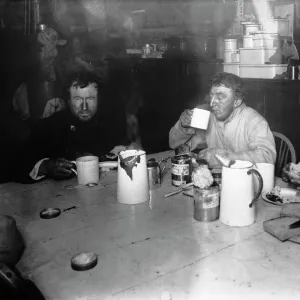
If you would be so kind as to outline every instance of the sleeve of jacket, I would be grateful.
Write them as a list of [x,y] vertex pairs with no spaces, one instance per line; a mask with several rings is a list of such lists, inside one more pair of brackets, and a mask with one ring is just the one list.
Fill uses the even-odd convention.
[[61,135],[57,133],[57,128],[59,128],[59,118],[56,116],[52,116],[45,119],[39,120],[35,124],[31,134],[23,145],[22,150],[20,155],[20,159],[17,166],[15,180],[22,183],[33,183],[38,181],[31,179],[30,173],[33,169],[38,161],[45,158],[50,157],[50,158],[59,156],[59,153],[62,153],[63,149],[62,148],[64,144],[61,139]]
[[200,144],[206,143],[205,142],[205,131],[201,130],[197,130],[193,128],[189,127],[190,128],[185,128],[181,126],[180,121],[177,121],[177,122],[171,129],[169,133],[169,145],[171,149],[175,149],[178,146],[187,142],[187,143],[191,148],[191,150],[193,150]]
[[275,164],[276,158],[276,150],[274,138],[272,132],[269,127],[268,123],[263,118],[257,122],[254,119],[251,123],[254,125],[249,126],[247,134],[249,139],[249,146],[250,150],[245,152],[237,153],[230,153],[230,157],[234,159],[248,160],[257,163],[268,163]]

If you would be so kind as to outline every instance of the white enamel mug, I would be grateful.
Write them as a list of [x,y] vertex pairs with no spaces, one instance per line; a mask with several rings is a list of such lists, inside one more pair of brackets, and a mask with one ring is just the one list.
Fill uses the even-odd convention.
[[83,185],[85,185],[89,183],[98,183],[99,181],[99,158],[96,156],[84,156],[76,159],[76,161],[72,161],[72,163],[76,164],[77,170],[77,171],[73,169],[71,170],[77,175],[78,183],[78,184]]
[[206,130],[208,126],[209,122],[210,115],[210,111],[202,109],[196,108],[194,108],[190,126],[195,128],[202,129]]
[[[254,169],[258,170],[261,175],[263,179],[263,187],[262,192],[269,191],[273,189],[275,185],[275,167],[273,164],[267,163],[257,163],[254,165]],[[258,181],[256,177],[253,177],[255,190],[257,191],[258,189],[258,185],[259,185]]]

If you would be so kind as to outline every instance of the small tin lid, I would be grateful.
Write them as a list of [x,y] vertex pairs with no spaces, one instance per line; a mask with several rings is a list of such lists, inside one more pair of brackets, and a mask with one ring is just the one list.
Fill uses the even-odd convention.
[[71,266],[73,270],[78,271],[84,271],[89,270],[95,267],[97,264],[98,259],[96,254],[92,252],[87,252],[85,253],[81,253],[76,255],[72,257],[71,262]]
[[147,169],[150,169],[157,168],[159,164],[157,162],[153,161],[148,161],[147,164]]
[[50,219],[58,217],[61,213],[61,210],[58,208],[47,208],[43,209],[40,213],[40,217],[43,219]]

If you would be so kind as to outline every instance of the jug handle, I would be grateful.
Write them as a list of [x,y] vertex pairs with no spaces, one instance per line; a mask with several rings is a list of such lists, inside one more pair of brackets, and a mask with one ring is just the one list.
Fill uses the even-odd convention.
[[250,209],[254,203],[259,197],[262,191],[263,187],[263,179],[261,175],[258,171],[254,169],[251,169],[247,171],[248,176],[249,175],[253,173],[257,176],[259,184],[258,192],[257,193],[250,204],[249,205]]
[[161,159],[158,163],[160,167],[161,162],[162,163],[164,163],[165,164],[162,169],[160,168],[161,169],[161,173],[165,170],[167,161],[172,157],[170,155],[169,157]]

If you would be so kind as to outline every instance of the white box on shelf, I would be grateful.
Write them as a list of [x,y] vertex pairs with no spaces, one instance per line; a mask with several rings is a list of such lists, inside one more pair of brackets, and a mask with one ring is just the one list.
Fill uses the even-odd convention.
[[227,50],[237,50],[237,39],[224,39],[224,49]]
[[254,43],[254,48],[263,47],[269,48],[273,48],[274,46],[274,39],[272,38],[265,38],[261,37],[261,38],[258,37],[253,39]]
[[237,53],[238,53],[238,50],[224,50],[224,62],[227,63],[231,63],[232,61],[232,54]]
[[289,36],[289,20],[283,19],[274,19],[270,20],[267,20],[264,25],[264,29],[265,31],[277,33],[282,36]]
[[240,64],[239,69],[239,76],[242,78],[255,78],[266,79],[270,79],[274,78],[276,74],[281,74],[287,71],[287,64],[267,64],[263,65],[257,64],[259,65]]
[[253,32],[259,31],[259,29],[260,25],[258,24],[246,24],[244,25],[245,27],[245,35],[248,35]]
[[260,64],[264,64],[267,62],[269,62],[269,58],[276,53],[276,48],[266,48],[260,47],[262,48],[240,48],[240,63],[243,64],[249,64],[253,65]]
[[245,35],[243,38],[243,48],[253,48],[254,46],[253,35]]
[[239,76],[239,68],[240,64],[238,63],[223,63],[223,71],[225,72],[234,74]]

